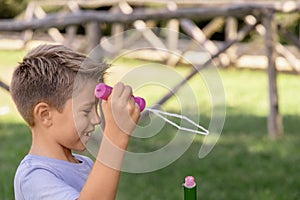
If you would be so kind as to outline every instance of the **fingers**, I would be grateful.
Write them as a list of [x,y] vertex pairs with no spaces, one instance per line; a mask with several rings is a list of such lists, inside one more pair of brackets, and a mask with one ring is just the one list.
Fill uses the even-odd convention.
[[123,91],[120,97],[122,101],[123,100],[126,101],[130,101],[132,98],[133,100],[132,95],[132,88],[129,86],[125,86]]
[[106,121],[106,125],[114,128],[111,129],[116,128],[122,132],[130,135],[133,131],[137,123],[140,116],[140,110],[139,106],[135,101],[132,95],[132,88],[121,83],[117,83],[114,87],[111,94],[105,104],[102,103],[104,115]]
[[140,106],[135,102],[134,102],[133,117],[134,121],[138,122],[137,121],[139,120],[141,111],[140,110]]
[[117,98],[121,100],[122,101],[126,102],[129,101],[132,95],[132,88],[130,86],[126,85],[124,85],[124,84],[120,82],[115,85],[111,95],[113,99]]
[[133,97],[132,93],[132,89],[131,87],[120,82],[113,87],[112,93],[109,98],[111,103],[114,102],[113,104],[116,105],[120,105],[116,107],[118,107],[127,108],[130,114],[136,111],[135,110],[136,105],[138,109],[136,110],[140,111],[140,109],[138,105],[136,103]]
[[119,98],[121,96],[125,86],[124,85],[123,83],[119,82],[113,87],[112,94],[110,96],[113,98]]

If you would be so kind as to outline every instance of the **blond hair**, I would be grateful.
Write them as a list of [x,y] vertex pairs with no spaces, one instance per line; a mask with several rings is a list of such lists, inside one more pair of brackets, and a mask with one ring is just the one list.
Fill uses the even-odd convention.
[[42,45],[30,51],[18,65],[13,74],[11,85],[11,94],[19,112],[24,119],[30,126],[34,126],[33,111],[34,107],[40,102],[45,102],[54,107],[60,112],[68,99],[72,98],[73,91],[76,80],[79,77],[86,80],[95,80],[103,83],[103,77],[105,72],[109,65],[103,63],[99,63],[80,53],[74,51],[62,45]]

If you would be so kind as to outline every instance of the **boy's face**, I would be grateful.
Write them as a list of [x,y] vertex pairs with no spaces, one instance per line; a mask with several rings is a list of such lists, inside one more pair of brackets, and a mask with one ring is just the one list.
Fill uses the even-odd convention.
[[94,90],[97,83],[96,82],[88,81],[78,95],[67,101],[65,106],[62,112],[58,114],[55,119],[56,135],[57,142],[65,148],[80,151],[86,150],[86,144],[94,130],[95,126],[101,122],[99,115],[97,111],[97,101],[94,95]]

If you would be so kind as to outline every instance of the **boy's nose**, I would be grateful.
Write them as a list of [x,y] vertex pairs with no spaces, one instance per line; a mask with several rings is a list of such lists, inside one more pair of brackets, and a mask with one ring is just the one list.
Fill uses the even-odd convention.
[[99,125],[101,122],[101,120],[98,114],[96,114],[93,118],[91,122],[94,126],[97,125]]
[[93,126],[98,125],[101,123],[101,119],[99,115],[97,114],[99,113],[95,113],[93,118],[92,119],[91,124],[92,122]]

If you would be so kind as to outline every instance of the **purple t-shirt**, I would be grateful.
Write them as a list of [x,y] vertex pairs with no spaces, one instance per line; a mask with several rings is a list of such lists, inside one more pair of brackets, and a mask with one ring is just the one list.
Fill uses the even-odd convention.
[[20,200],[74,200],[78,198],[81,191],[89,175],[93,165],[93,161],[89,158],[78,154],[72,154],[76,159],[80,161],[80,163],[73,163],[65,161],[41,156],[33,155],[29,154],[22,160],[17,170],[14,181],[15,199]]

